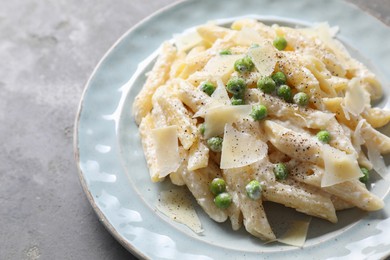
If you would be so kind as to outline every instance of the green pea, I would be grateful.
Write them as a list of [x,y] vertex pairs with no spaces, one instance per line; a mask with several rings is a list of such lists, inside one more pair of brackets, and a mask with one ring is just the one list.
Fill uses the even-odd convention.
[[284,50],[287,46],[287,42],[285,38],[283,36],[279,36],[275,38],[273,42],[273,45],[280,51]]
[[219,208],[224,209],[228,208],[231,204],[232,202],[232,198],[230,194],[226,192],[225,192],[218,194],[214,199],[214,201],[215,205]]
[[246,89],[246,84],[244,79],[237,77],[232,77],[227,83],[227,91],[232,94],[236,97],[243,97]]
[[271,93],[275,90],[276,86],[275,81],[270,77],[260,77],[257,83],[257,87],[262,91],[265,93]]
[[362,167],[360,168],[364,176],[358,179],[363,183],[367,183],[369,179],[369,170],[366,168]]
[[272,76],[272,78],[278,86],[283,85],[287,83],[287,79],[285,74],[282,72],[281,71],[274,73]]
[[210,149],[215,152],[221,152],[222,148],[222,146],[223,138],[219,137],[212,137],[207,140],[207,144]]
[[215,195],[217,195],[221,193],[226,191],[226,184],[224,180],[225,179],[219,178],[214,178],[210,184],[210,191]]
[[201,89],[201,90],[210,96],[212,95],[216,88],[212,83],[208,82],[204,82],[203,84],[202,82]]
[[252,107],[252,111],[250,115],[255,121],[258,121],[266,117],[267,115],[267,108],[263,105],[259,104],[257,105],[253,105]]
[[292,98],[292,93],[291,88],[287,85],[281,85],[281,87],[280,85],[278,89],[277,87],[277,95],[282,98],[287,102],[290,102]]
[[326,130],[323,130],[319,131],[316,135],[316,136],[318,139],[320,141],[324,143],[329,143],[331,138],[331,137],[330,133]]
[[295,103],[300,106],[307,106],[309,101],[309,98],[307,94],[303,92],[297,92],[299,93],[295,94],[293,98],[294,102]]
[[246,56],[238,60],[234,63],[234,68],[237,72],[241,73],[250,72],[254,68],[254,64],[249,56]]
[[257,180],[252,180],[247,184],[245,188],[247,193],[247,196],[252,199],[255,200],[257,200],[261,198],[262,192],[262,188],[260,184]]
[[199,129],[201,135],[203,136],[205,132],[205,123],[201,123],[203,124],[200,124]]
[[221,55],[231,55],[232,54],[230,50],[226,49],[227,50],[222,50],[218,53]]
[[234,105],[243,105],[245,104],[243,99],[241,98],[237,98],[233,96],[231,99],[231,104]]
[[287,178],[289,172],[287,166],[283,163],[279,163],[275,165],[273,171],[275,176],[277,180],[283,180]]

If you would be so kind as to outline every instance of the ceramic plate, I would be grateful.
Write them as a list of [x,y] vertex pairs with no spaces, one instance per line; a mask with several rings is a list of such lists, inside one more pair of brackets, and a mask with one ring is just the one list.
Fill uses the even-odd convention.
[[[137,127],[131,115],[131,109],[134,98],[139,91],[145,79],[144,73],[151,69],[159,44],[186,29],[213,20],[225,24],[230,21],[225,18],[252,16],[266,23],[276,23],[293,26],[305,26],[317,22],[328,21],[331,26],[338,25],[340,29],[339,38],[347,45],[353,56],[361,60],[371,68],[379,77],[384,86],[385,96],[377,105],[389,107],[390,55],[390,29],[377,20],[353,6],[342,1],[280,0],[243,0],[237,1],[215,0],[196,0],[183,2],[169,7],[148,18],[126,33],[109,51],[97,66],[86,86],[77,117],[75,131],[75,149],[82,185],[94,209],[103,223],[119,242],[138,257],[158,259],[226,259],[261,258],[284,259],[285,257],[301,259],[346,259],[378,259],[390,253],[390,199],[387,195],[390,186],[390,182],[374,176],[375,184],[370,187],[373,192],[384,199],[386,206],[382,211],[367,213],[354,209],[340,212],[338,225],[315,219],[311,223],[307,241],[302,249],[276,243],[265,245],[242,230],[233,233],[229,223],[219,224],[212,221],[202,211],[197,208],[204,230],[203,235],[197,235],[185,226],[170,220],[155,209],[156,199],[161,190],[170,189],[169,181],[159,184],[151,184],[141,145]],[[293,211],[268,202],[266,206],[270,219],[284,222],[283,216],[297,214]],[[384,132],[390,133],[389,128],[384,128]]]

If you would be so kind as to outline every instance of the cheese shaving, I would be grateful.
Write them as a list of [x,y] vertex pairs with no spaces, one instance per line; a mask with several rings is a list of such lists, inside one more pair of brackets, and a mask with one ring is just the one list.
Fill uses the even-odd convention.
[[223,169],[237,168],[251,164],[264,158],[267,154],[268,149],[266,143],[260,140],[256,139],[256,137],[247,133],[236,130],[231,124],[226,124],[225,126],[221,157],[220,168]]
[[366,93],[366,92],[363,88],[359,86],[360,82],[357,78],[353,78],[349,83],[346,92],[345,97],[343,101],[343,105],[344,105],[346,111],[355,116],[359,116],[364,110],[366,106],[368,106],[370,102],[370,97]]
[[221,79],[217,79],[217,87],[211,96],[211,98],[209,102],[208,102],[203,106],[194,114],[193,118],[198,117],[203,117],[206,115],[207,111],[213,108],[230,105],[231,103],[224,84],[223,83]]
[[231,74],[234,70],[234,65],[235,61],[243,57],[243,55],[217,55],[209,60],[205,66],[203,70],[214,77],[219,78],[220,78],[225,82],[227,81]]
[[248,46],[249,46],[252,44],[257,44],[263,41],[262,37],[260,37],[259,33],[255,30],[251,28],[245,27],[238,31],[234,38],[234,42],[239,45]]
[[357,179],[363,176],[355,156],[347,154],[340,150],[334,148],[328,145],[324,145],[322,150],[323,160],[324,158],[325,172],[321,181],[321,187],[326,187],[330,186],[350,180]]
[[171,173],[176,171],[180,165],[180,159],[178,146],[178,142],[177,127],[175,126],[170,126],[166,127],[158,128],[152,130],[151,133],[156,153],[157,163],[158,167],[159,177],[162,178],[166,176]]
[[203,39],[201,37],[198,33],[196,30],[183,34],[178,34],[174,35],[175,44],[179,52],[180,51],[186,51],[202,43]]
[[283,236],[277,239],[279,242],[290,245],[298,247],[302,247],[304,244],[306,240],[308,230],[310,222],[310,218],[308,221],[293,221],[290,228],[287,231]]
[[252,106],[250,105],[241,105],[239,106],[228,106],[216,107],[208,110],[205,116],[205,135],[204,133],[205,138],[209,138],[215,136],[219,136],[223,134],[225,125],[230,124],[239,120],[240,119],[249,117],[250,112],[251,114]]
[[385,164],[384,160],[379,151],[375,146],[374,144],[370,142],[366,142],[367,152],[368,157],[373,166],[373,169],[384,179],[390,179],[387,173],[387,168]]
[[166,191],[161,191],[159,201],[157,205],[157,209],[164,214],[176,222],[181,223],[185,225],[191,229],[196,233],[201,233],[203,230],[198,216],[193,206],[187,191],[184,189],[179,188]]
[[276,50],[273,45],[269,42],[264,42],[264,44],[258,47],[252,48],[248,51],[248,56],[250,56],[254,64],[260,75],[259,74],[260,77],[265,76],[269,76],[274,70],[277,61],[276,54]]

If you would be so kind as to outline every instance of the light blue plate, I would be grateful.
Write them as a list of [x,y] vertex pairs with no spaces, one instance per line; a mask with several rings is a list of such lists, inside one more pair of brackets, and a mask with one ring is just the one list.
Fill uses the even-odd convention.
[[[267,23],[276,22],[283,25],[309,25],[316,22],[328,21],[331,26],[338,25],[341,30],[339,38],[350,47],[351,53],[366,64],[379,75],[384,87],[386,98],[390,93],[390,29],[374,18],[351,5],[341,1],[285,0],[243,0],[237,1],[215,0],[196,0],[183,2],[165,9],[148,18],[125,34],[108,52],[98,65],[87,84],[80,106],[75,128],[75,151],[82,185],[94,209],[103,223],[122,245],[139,257],[158,259],[243,259],[247,258],[298,259],[346,259],[378,259],[390,253],[390,200],[388,194],[390,182],[374,176],[376,183],[370,189],[379,196],[383,197],[386,204],[385,208],[379,212],[366,213],[356,209],[343,211],[338,214],[339,221],[337,225],[315,219],[311,223],[307,242],[303,248],[296,248],[276,243],[265,245],[242,230],[233,233],[229,223],[219,224],[212,221],[202,211],[197,208],[204,230],[202,235],[195,234],[185,226],[170,220],[155,209],[156,199],[160,191],[170,188],[168,181],[160,184],[151,184],[140,141],[137,128],[131,115],[132,102],[145,80],[144,73],[150,69],[155,55],[155,51],[163,41],[172,38],[173,33],[179,33],[190,27],[213,20],[252,15]],[[266,209],[273,224],[282,226],[287,220],[284,216],[292,217],[300,215],[294,211],[268,202]],[[388,99],[384,98],[378,105],[390,107]],[[383,131],[390,133],[389,129]]]

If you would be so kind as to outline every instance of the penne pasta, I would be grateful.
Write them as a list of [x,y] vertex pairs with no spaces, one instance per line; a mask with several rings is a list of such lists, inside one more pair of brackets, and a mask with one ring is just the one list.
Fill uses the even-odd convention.
[[138,125],[142,119],[150,112],[152,108],[152,97],[157,88],[164,84],[168,79],[170,67],[174,60],[176,55],[176,48],[170,43],[167,42],[162,45],[161,49],[161,53],[156,62],[152,70],[149,74],[147,80],[142,88],[140,92],[136,97],[133,104],[133,111],[134,117]]

